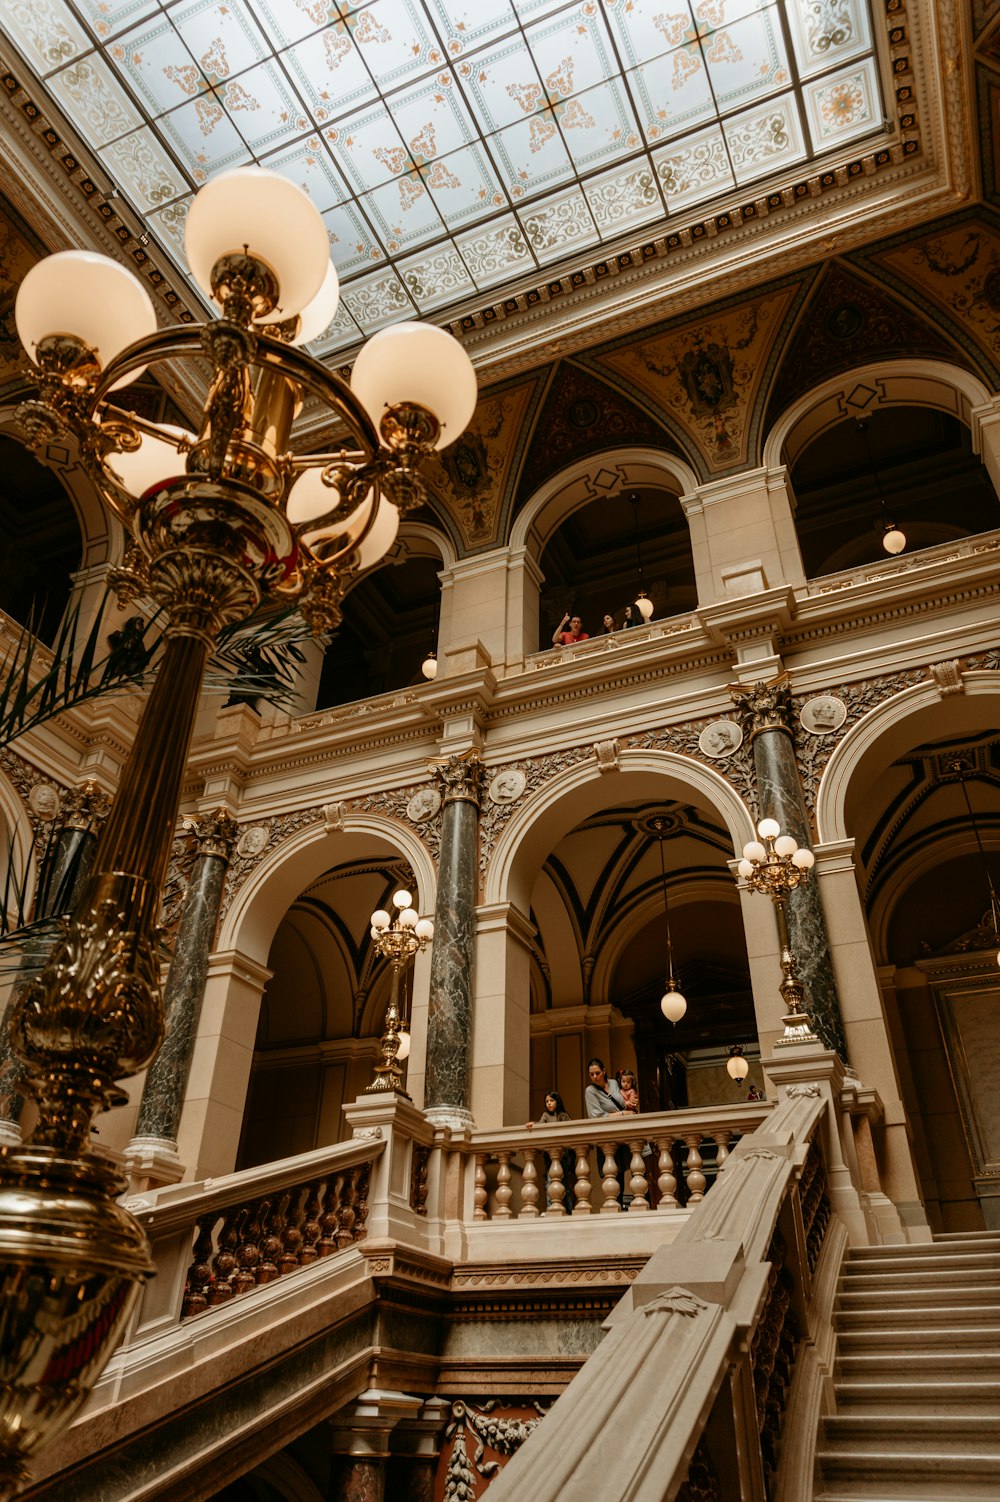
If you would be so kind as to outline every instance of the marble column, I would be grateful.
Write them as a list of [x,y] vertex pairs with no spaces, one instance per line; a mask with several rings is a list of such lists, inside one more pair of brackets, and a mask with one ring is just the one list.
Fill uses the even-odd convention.
[[[40,871],[35,898],[32,926],[73,911],[89,871],[101,826],[110,808],[110,797],[89,781],[82,787],[68,792],[62,799],[59,811],[59,830]],[[24,1103],[20,1090],[21,1066],[11,1049],[7,1022],[26,982],[44,963],[55,937],[52,923],[47,925],[39,932],[30,934],[25,944],[20,969],[25,973],[14,982],[7,1008],[0,1023],[0,1142],[20,1140],[19,1122]]]
[[443,798],[442,823],[434,938],[431,961],[424,1102],[425,1113],[434,1123],[462,1129],[474,1125],[470,1107],[471,1085],[471,1041],[476,900],[478,884],[478,818],[483,770],[475,754],[453,757],[433,770]]
[[[796,760],[790,690],[781,679],[732,690],[738,716],[752,748],[761,817],[771,817],[802,846],[812,848],[811,822],[803,793]],[[815,875],[789,895],[788,918],[791,942],[806,989],[806,1002],[814,1033],[847,1064],[847,1049],[835,981],[829,940]]]
[[139,1174],[149,1183],[175,1182],[182,1171],[177,1152],[178,1130],[197,1033],[226,872],[238,831],[237,823],[225,809],[199,819],[196,838],[197,847],[175,941],[174,953],[164,989],[165,1041],[146,1075],[135,1134],[126,1151],[134,1177]]

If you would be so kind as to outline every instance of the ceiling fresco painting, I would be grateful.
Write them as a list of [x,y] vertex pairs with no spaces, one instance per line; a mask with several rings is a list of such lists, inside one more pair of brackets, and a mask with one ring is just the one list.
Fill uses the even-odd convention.
[[682,430],[688,448],[697,449],[704,469],[718,473],[749,462],[751,433],[749,419],[777,334],[795,296],[795,286],[773,292],[600,355],[600,361]]
[[919,300],[930,300],[986,353],[994,372],[1000,367],[1000,230],[982,219],[956,224],[912,242],[872,256],[873,261],[891,271],[895,282],[902,276],[914,288]]
[[427,472],[432,487],[449,497],[465,543],[470,548],[480,547],[498,540],[498,525],[517,469],[529,406],[540,382],[536,378],[483,394],[471,423],[461,438],[432,459]]

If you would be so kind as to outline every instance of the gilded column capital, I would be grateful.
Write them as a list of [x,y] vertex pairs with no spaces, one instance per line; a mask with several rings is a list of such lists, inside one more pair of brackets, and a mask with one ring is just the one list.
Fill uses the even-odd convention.
[[110,809],[111,803],[110,795],[97,787],[91,780],[82,786],[64,793],[61,805],[61,823],[63,828],[81,831],[96,836]]
[[239,824],[226,809],[220,808],[213,813],[201,816],[198,820],[196,834],[198,856],[215,856],[227,862],[231,859],[236,840],[239,833]]
[[750,686],[740,684],[730,685],[729,689],[743,733],[748,742],[764,730],[781,729],[794,738],[794,727],[790,688],[787,673],[769,682],[758,682]]
[[435,764],[431,769],[444,803],[463,801],[473,803],[478,809],[481,804],[483,777],[483,768],[477,752],[450,757],[446,762]]

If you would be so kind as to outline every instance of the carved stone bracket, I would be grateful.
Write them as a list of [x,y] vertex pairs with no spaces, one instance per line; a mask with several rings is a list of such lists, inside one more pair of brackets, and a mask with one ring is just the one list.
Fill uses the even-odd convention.
[[601,773],[615,772],[620,770],[620,747],[617,739],[598,741],[593,744],[593,751],[597,761],[598,769]]
[[696,1317],[709,1308],[708,1304],[696,1296],[688,1289],[682,1286],[675,1286],[664,1291],[642,1306],[642,1313],[647,1316],[654,1313],[677,1314],[689,1317]]
[[786,1085],[785,1090],[786,1096],[790,1098],[815,1098],[821,1095],[821,1085],[817,1082],[800,1082]]

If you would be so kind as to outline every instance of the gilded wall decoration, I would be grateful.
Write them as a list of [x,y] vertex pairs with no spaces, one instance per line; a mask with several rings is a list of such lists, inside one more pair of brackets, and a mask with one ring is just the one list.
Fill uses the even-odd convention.
[[599,359],[671,416],[699,450],[709,471],[718,472],[750,462],[751,418],[758,389],[768,367],[768,358],[783,320],[797,292],[797,286],[780,289],[710,316],[601,355]]
[[[53,820],[58,813],[64,797],[69,790],[62,785],[56,783],[9,747],[5,747],[0,752],[0,770],[12,786],[23,804],[35,838],[36,846],[40,853],[50,834]],[[40,792],[48,788],[54,788],[57,802],[53,808],[51,797]]]
[[534,1430],[548,1411],[550,1404],[537,1401],[527,1403],[522,1399],[512,1399],[504,1403],[495,1399],[480,1403],[466,1400],[453,1401],[440,1456],[438,1482],[434,1492],[446,1502],[470,1502],[484,1494],[489,1484]]
[[427,468],[427,477],[432,489],[446,499],[456,519],[465,544],[471,548],[496,540],[505,497],[520,455],[520,438],[525,427],[525,415],[537,384],[537,377],[518,385],[488,393],[481,397],[472,421],[464,434],[435,458]]
[[958,323],[985,353],[995,367],[1000,366],[1000,230],[977,218],[877,254],[871,259],[892,273],[894,278],[903,278]]

